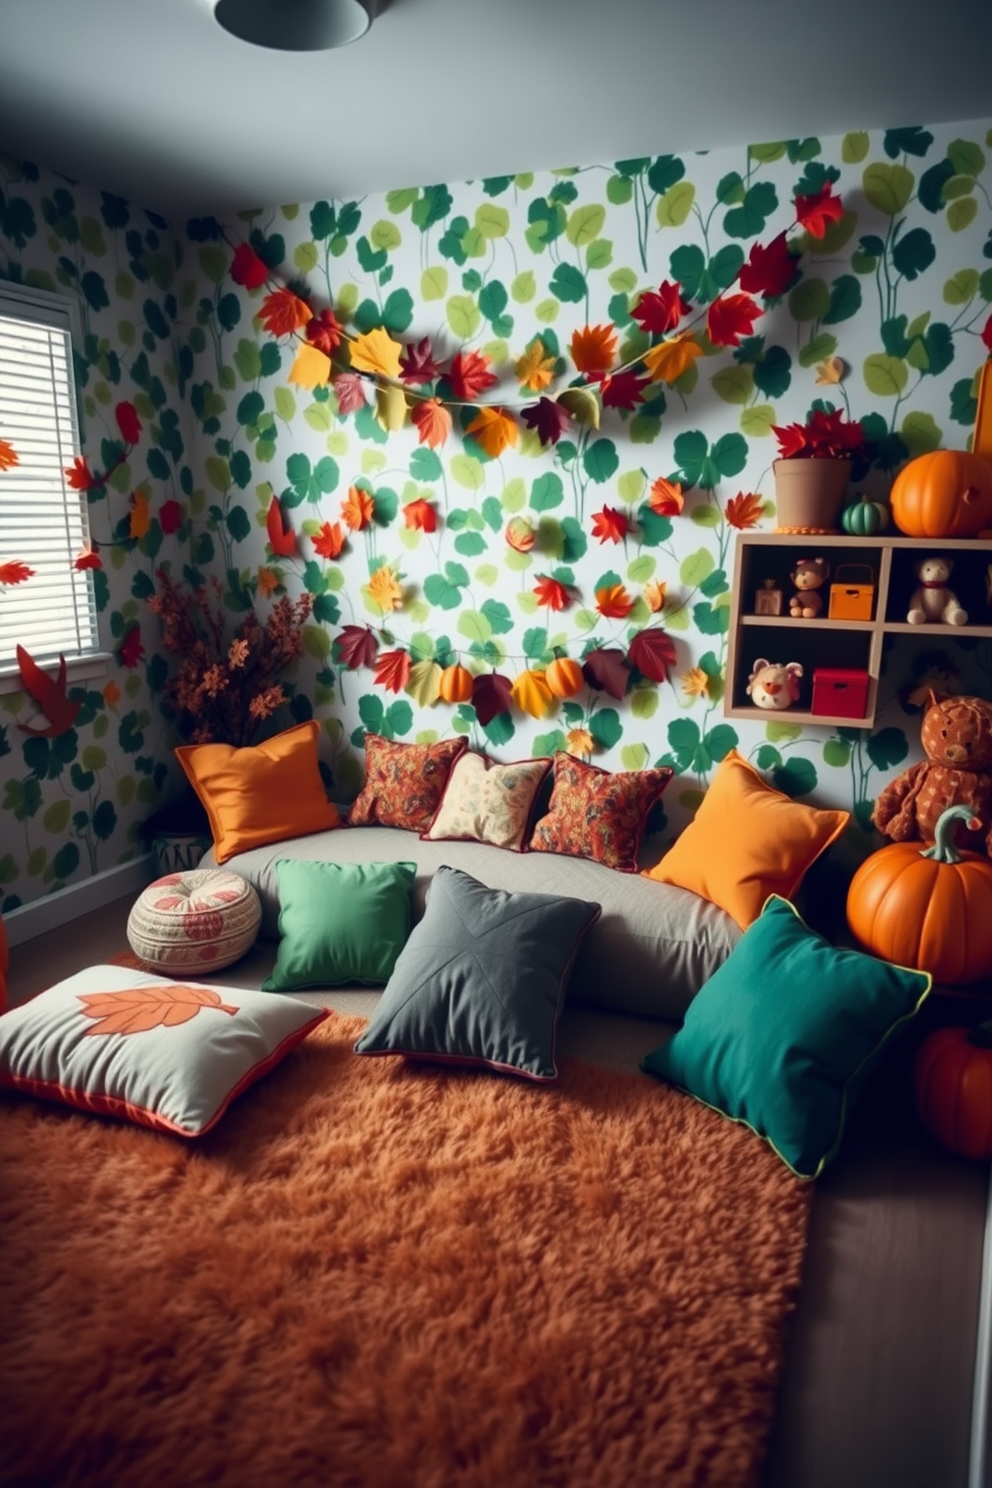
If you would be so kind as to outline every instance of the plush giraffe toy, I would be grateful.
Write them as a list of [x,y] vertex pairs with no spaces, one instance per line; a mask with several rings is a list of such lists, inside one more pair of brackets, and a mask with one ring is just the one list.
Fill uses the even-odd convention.
[[912,766],[887,785],[876,800],[872,817],[873,825],[894,841],[933,840],[937,820],[947,807],[960,804],[969,807],[981,824],[981,831],[961,831],[959,845],[992,855],[992,704],[975,696],[952,696],[940,698],[932,689],[921,727],[921,742],[927,758]]

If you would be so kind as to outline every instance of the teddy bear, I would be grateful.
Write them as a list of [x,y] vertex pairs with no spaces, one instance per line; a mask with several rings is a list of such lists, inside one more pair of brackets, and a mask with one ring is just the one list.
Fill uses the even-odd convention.
[[910,624],[941,623],[959,626],[967,624],[968,616],[948,584],[954,561],[946,556],[931,556],[920,560],[915,565],[915,571],[920,582],[911,599],[907,619]]
[[875,802],[871,822],[892,841],[934,840],[937,819],[947,807],[960,804],[970,808],[982,831],[958,830],[958,846],[992,854],[992,703],[974,696],[940,696],[931,688],[921,727],[921,743],[927,758],[905,770],[885,787]]
[[798,559],[790,574],[791,581],[797,592],[790,597],[789,613],[792,618],[814,618],[821,613],[823,601],[818,591],[826,582],[830,572],[829,564],[823,557]]
[[768,710],[784,710],[799,698],[799,679],[803,674],[803,667],[797,663],[782,664],[770,662],[760,657],[755,663],[746,690],[757,707]]

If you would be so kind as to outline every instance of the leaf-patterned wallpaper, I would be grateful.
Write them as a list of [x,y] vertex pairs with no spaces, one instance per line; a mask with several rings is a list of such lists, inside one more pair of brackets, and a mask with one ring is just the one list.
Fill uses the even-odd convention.
[[[124,860],[136,850],[138,824],[175,783],[155,617],[146,607],[159,563],[177,575],[218,575],[232,616],[306,590],[315,603],[285,722],[315,714],[324,726],[323,758],[344,798],[360,781],[364,730],[413,741],[462,734],[503,761],[569,748],[612,770],[668,763],[677,771],[655,823],[659,850],[685,823],[725,751],[736,746],[787,792],[853,808],[862,827],[883,783],[918,754],[918,712],[906,695],[926,675],[959,670],[964,688],[992,695],[992,645],[901,642],[888,652],[874,731],[724,721],[722,699],[735,533],[743,522],[772,527],[772,425],[803,420],[818,398],[863,421],[878,453],[861,488],[882,496],[907,456],[968,440],[992,297],[992,128],[987,120],[641,159],[273,208],[171,230],[160,218],[96,191],[0,158],[0,272],[77,293],[88,330],[80,364],[86,453],[95,469],[111,462],[116,401],[131,399],[143,420],[143,441],[90,512],[97,540],[112,541],[98,591],[108,646],[138,622],[145,654],[88,692],[74,730],[54,741],[29,740],[16,728],[22,695],[0,696],[0,885],[8,908]],[[248,240],[275,277],[335,313],[353,335],[381,327],[402,344],[428,339],[441,362],[460,349],[485,353],[501,381],[484,401],[523,404],[516,363],[539,350],[560,387],[575,374],[567,355],[575,329],[613,323],[625,361],[649,345],[631,311],[641,293],[673,280],[702,308],[731,283],[751,248],[794,224],[794,198],[831,185],[846,209],[821,242],[807,240],[799,279],[735,347],[710,347],[670,388],[654,383],[637,409],[604,409],[599,428],[575,422],[552,449],[529,432],[493,459],[467,429],[473,411],[455,409],[452,435],[435,449],[380,399],[344,413],[332,388],[304,389],[289,382],[292,351],[256,320],[263,295],[231,280],[232,244]],[[591,647],[624,649],[646,624],[659,627],[676,657],[663,683],[638,673],[623,699],[589,685],[538,720],[516,704],[482,728],[472,704],[435,701],[437,667],[456,661],[515,680],[559,654],[580,660]],[[346,665],[336,641],[345,625],[373,627],[383,650],[405,650],[410,674],[399,692]],[[278,556],[266,523],[274,499],[298,538],[295,555]],[[146,537],[126,541],[131,493],[140,486],[154,514]],[[686,506],[673,516],[650,502],[658,478],[682,484]],[[552,580],[569,594],[566,609],[551,608]],[[836,357],[849,371],[837,384],[823,370]]]

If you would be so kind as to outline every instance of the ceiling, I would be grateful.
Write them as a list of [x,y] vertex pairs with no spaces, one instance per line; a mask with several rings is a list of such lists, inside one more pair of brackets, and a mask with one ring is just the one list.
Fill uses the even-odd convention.
[[365,37],[340,50],[318,53],[267,52],[222,32],[207,0],[0,0],[0,148],[177,218],[441,182],[866,128],[987,118],[992,114],[992,4],[985,0],[762,0],[751,7],[729,0],[378,0],[380,13]]

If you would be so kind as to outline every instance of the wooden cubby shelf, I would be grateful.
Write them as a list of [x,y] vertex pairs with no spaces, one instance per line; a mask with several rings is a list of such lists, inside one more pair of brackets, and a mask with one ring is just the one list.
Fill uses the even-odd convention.
[[[874,724],[885,637],[908,635],[926,642],[992,637],[992,605],[989,593],[992,541],[976,538],[917,539],[888,533],[866,536],[744,532],[738,534],[732,592],[724,712],[728,718],[766,722],[777,717],[793,723],[869,728]],[[962,627],[939,623],[911,624],[905,619],[918,578],[913,565],[922,557],[945,555],[954,561],[949,585],[968,614],[968,624]],[[813,674],[823,668],[850,670],[868,675],[863,715],[854,717],[812,712]],[[760,657],[777,664],[796,662],[804,667],[799,700],[780,712],[754,706],[745,690],[755,663]],[[799,558],[824,557],[830,565],[830,578],[819,591],[824,608],[816,619],[791,618],[787,610],[793,590],[789,572]],[[871,616],[863,619],[828,618],[830,585],[847,582],[866,584],[871,580]],[[755,614],[757,592],[770,580],[783,594],[783,615]]]

